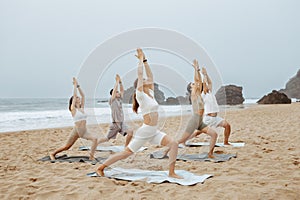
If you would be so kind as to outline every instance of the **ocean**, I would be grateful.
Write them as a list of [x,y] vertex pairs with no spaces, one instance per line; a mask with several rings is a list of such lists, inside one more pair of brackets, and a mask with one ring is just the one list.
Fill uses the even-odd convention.
[[[0,133],[27,130],[31,130],[48,128],[65,127],[73,126],[73,120],[71,114],[68,110],[68,99],[66,98],[14,98],[0,98]],[[111,120],[110,108],[108,102],[104,102],[95,100],[90,100],[86,102],[86,112],[88,115],[88,124],[94,124],[109,123]],[[185,115],[191,113],[191,105],[175,105],[165,106],[160,106],[160,116],[164,117]],[[142,115],[133,113],[130,104],[123,104],[124,112],[126,121],[142,119]],[[257,99],[246,99],[243,106],[238,106],[230,107],[232,106],[221,107],[221,110],[228,109],[239,109],[247,107],[247,105],[256,104]]]
[[[73,126],[74,124],[71,114],[68,109],[68,99],[66,98],[16,98],[0,98],[0,133],[27,130],[31,130],[48,128],[65,127]],[[111,122],[111,114],[108,102],[102,102],[95,100],[88,100],[85,107],[85,111],[88,115],[88,124],[92,124],[107,123]],[[160,106],[160,116],[178,116],[190,112],[190,106],[186,105],[184,106],[177,105],[173,106]],[[142,119],[141,114],[132,113],[131,104],[123,104],[124,113],[126,121],[133,120]]]

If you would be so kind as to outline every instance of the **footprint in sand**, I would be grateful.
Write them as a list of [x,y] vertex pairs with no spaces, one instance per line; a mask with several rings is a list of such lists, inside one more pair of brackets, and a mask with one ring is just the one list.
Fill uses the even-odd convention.
[[33,182],[36,182],[37,180],[37,178],[30,178],[29,180]]
[[263,149],[263,153],[269,153],[275,150],[263,148],[262,151]]
[[298,166],[300,162],[296,160],[292,163],[297,166]]

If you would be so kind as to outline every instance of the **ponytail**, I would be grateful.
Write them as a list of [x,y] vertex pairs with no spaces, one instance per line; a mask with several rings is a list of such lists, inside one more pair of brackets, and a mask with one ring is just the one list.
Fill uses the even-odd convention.
[[135,113],[138,113],[139,103],[137,101],[136,97],[136,93],[135,91],[132,97],[132,108]]

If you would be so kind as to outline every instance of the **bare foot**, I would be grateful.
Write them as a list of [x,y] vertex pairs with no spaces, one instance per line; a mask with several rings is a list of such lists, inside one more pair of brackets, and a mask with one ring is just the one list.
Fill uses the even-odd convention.
[[228,142],[224,142],[224,145],[230,145],[228,146],[232,145]]
[[216,157],[212,154],[208,154],[208,158],[214,159]]
[[104,170],[107,166],[103,164],[102,164],[97,168],[96,172],[99,176],[103,177],[104,175]]
[[104,177],[104,171],[102,170],[105,170],[100,168],[101,166],[96,170],[96,172],[98,175],[99,176]]
[[180,176],[175,173],[169,173],[169,177],[180,179],[182,179],[184,178]]
[[95,160],[94,156],[90,156],[89,159],[90,160],[92,161]]
[[51,160],[55,160],[56,159],[54,154],[50,153],[52,154],[49,155]]

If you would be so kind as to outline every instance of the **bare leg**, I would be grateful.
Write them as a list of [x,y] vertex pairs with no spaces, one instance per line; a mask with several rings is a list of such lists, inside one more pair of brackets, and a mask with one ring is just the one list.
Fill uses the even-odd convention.
[[162,140],[161,145],[166,146],[168,146],[170,150],[169,151],[169,176],[175,178],[182,179],[182,177],[176,174],[175,171],[175,165],[177,157],[178,151],[178,143],[175,141],[170,137],[166,135],[165,135],[163,139]]
[[79,137],[77,132],[74,128],[72,131],[72,133],[69,139],[68,140],[66,145],[56,150],[52,153],[49,154],[51,155],[49,155],[51,160],[55,160],[55,156],[56,154],[69,149],[76,141]]
[[[184,145],[187,140],[192,138],[199,134],[197,134],[194,132],[193,134],[187,133],[189,132],[184,132],[184,133],[180,139],[178,140],[178,144],[181,144],[182,142]],[[167,148],[164,152],[164,155],[167,155],[169,153],[170,149],[171,148]],[[201,133],[200,131],[199,135]]]
[[189,136],[191,137],[188,138],[188,140],[193,138],[201,134],[202,132],[198,130],[195,130],[193,134]]
[[73,144],[72,145],[68,144],[66,144],[66,145],[58,149],[54,152],[50,154],[50,158],[51,160],[55,160],[55,156],[56,154],[61,152],[64,151],[68,150]]
[[213,153],[214,148],[216,143],[217,138],[217,134],[212,128],[206,127],[200,131],[202,132],[210,136],[211,136],[209,149],[208,156],[210,158],[214,158]]
[[[92,160],[94,160],[94,156],[97,146],[99,142],[98,136],[87,131],[86,131],[83,136],[83,138],[88,140],[92,141],[91,152],[90,150],[90,155],[89,159]],[[101,137],[100,141],[102,139]]]
[[127,133],[125,145],[125,147],[127,147],[133,136],[133,131],[132,130],[128,130]]
[[187,140],[193,138],[191,136],[195,135],[194,136],[196,135],[192,134],[191,134],[187,132],[184,132],[184,133],[180,139],[178,140],[178,144],[185,143]]
[[108,141],[110,140],[106,137],[104,137],[99,139],[98,138],[97,144],[103,143]]
[[225,120],[224,120],[217,126],[220,126],[224,128],[224,145],[230,145],[229,142],[229,138],[231,131],[231,127],[229,123]]
[[96,173],[100,176],[104,176],[104,169],[108,166],[109,166],[114,163],[120,160],[125,159],[134,153],[132,152],[127,146],[123,152],[121,152],[117,153],[111,156],[102,164],[97,168]]
[[94,138],[93,140],[92,138],[92,143],[90,157],[89,159],[92,160],[96,159],[94,157],[94,155],[98,144],[97,139],[98,138]]

